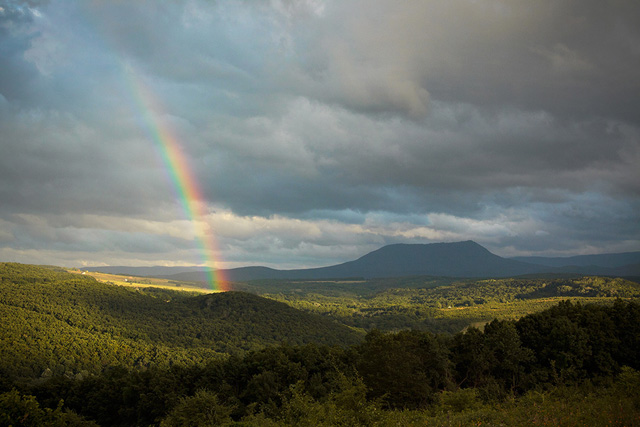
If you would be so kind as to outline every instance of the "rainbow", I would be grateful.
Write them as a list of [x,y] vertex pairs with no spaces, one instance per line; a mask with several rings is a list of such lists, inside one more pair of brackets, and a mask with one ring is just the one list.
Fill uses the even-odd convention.
[[206,268],[206,280],[210,288],[215,291],[228,291],[228,283],[224,278],[220,270],[216,269],[215,254],[217,253],[213,235],[205,220],[206,213],[205,209],[206,203],[197,181],[191,171],[189,163],[180,147],[179,139],[167,123],[160,118],[159,111],[166,111],[130,66],[123,66],[129,91],[132,95],[133,101],[142,119],[142,126],[158,152],[186,217],[193,225],[203,264]]

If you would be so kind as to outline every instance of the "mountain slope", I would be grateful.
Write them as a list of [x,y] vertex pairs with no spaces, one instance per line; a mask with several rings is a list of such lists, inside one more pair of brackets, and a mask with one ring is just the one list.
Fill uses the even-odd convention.
[[553,267],[576,266],[583,267],[596,266],[598,267],[613,268],[623,267],[628,265],[640,263],[640,252],[627,252],[623,253],[613,253],[603,254],[585,255],[566,257],[548,257],[528,256],[514,257],[510,259],[529,263]]
[[554,272],[578,273],[585,274],[629,277],[640,276],[640,252],[627,252],[623,253],[617,253],[586,255],[567,257],[519,257],[511,258],[514,260],[551,267]]

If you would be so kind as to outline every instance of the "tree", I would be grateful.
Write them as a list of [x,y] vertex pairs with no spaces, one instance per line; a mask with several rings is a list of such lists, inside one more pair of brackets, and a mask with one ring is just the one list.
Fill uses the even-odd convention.
[[383,334],[378,331],[372,331],[366,336],[365,341],[358,349],[359,357],[357,364],[357,369],[370,391],[369,398],[381,398],[383,402],[394,408],[419,408],[435,401],[437,392],[448,387],[450,382],[450,366],[445,345],[429,332],[405,331],[394,334]]
[[16,390],[0,394],[0,426],[27,426],[40,427],[53,426],[57,427],[70,426],[78,426],[97,427],[96,423],[86,420],[72,411],[62,409],[62,401],[59,402],[58,407],[54,410],[47,408],[42,408],[36,398],[30,395],[23,395]]
[[473,327],[469,327],[466,332],[455,334],[452,344],[452,353],[451,358],[456,374],[456,380],[459,387],[480,387],[486,383],[489,375],[491,351],[485,343],[485,334],[477,328]]
[[217,395],[207,390],[198,390],[193,396],[182,398],[179,404],[174,407],[160,425],[162,427],[167,427],[218,426],[228,424],[232,421],[230,416],[234,407],[226,406],[220,402]]
[[484,330],[485,338],[485,344],[490,353],[489,355],[490,373],[504,388],[504,390],[514,392],[523,385],[524,376],[527,364],[531,363],[533,359],[533,355],[531,350],[522,346],[521,341],[514,323],[510,321],[506,321],[494,320],[486,325]]

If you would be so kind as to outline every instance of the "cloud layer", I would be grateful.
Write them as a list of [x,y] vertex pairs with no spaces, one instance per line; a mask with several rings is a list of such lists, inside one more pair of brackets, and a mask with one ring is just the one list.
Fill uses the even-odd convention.
[[[220,268],[256,264],[285,268],[326,265],[352,259],[387,243],[474,240],[500,255],[562,255],[640,250],[640,72],[640,7],[631,1],[432,1],[400,3],[391,1],[326,1],[216,2],[189,0],[166,2],[2,1],[0,10],[0,260],[69,265],[95,264],[168,265],[200,264],[194,229],[206,227],[216,236]],[[145,113],[175,132],[193,173],[203,190],[206,215],[195,225],[184,214],[160,155],[144,129]],[[136,100],[137,81],[145,85],[160,102],[149,112]]]

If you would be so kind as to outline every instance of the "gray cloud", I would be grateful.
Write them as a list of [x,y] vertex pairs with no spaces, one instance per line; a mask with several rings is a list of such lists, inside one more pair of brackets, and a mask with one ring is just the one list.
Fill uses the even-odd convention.
[[[218,237],[219,257],[231,265],[265,263],[274,266],[322,265],[353,258],[386,243],[474,239],[500,254],[565,254],[640,249],[639,219],[640,105],[640,15],[634,2],[471,2],[460,0],[444,2],[338,1],[212,2],[188,0],[173,2],[0,2],[0,257],[51,263],[201,263],[194,235],[152,133],[169,129],[176,135],[193,174],[204,191],[206,224]],[[153,105],[141,98],[142,85],[154,96]]]

